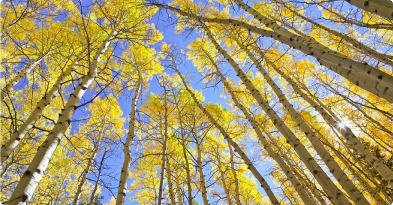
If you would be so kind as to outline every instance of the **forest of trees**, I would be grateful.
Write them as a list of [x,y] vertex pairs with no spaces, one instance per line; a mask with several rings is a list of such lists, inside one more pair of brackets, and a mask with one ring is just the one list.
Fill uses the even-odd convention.
[[2,0],[1,5],[1,199],[0,204],[105,204],[109,205],[134,204],[227,204],[231,205],[296,204],[375,204],[388,205],[393,203],[393,4],[390,0],[264,0],[260,1],[220,0],[199,1],[189,0],[159,1],[129,0]]

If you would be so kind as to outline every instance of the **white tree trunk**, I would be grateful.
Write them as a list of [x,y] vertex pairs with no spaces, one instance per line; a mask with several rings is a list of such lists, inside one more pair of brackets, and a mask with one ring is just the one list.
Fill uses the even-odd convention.
[[350,204],[350,202],[346,199],[344,195],[336,186],[329,177],[322,169],[311,155],[300,141],[290,129],[286,125],[269,104],[262,96],[258,90],[257,90],[234,60],[230,57],[226,51],[222,49],[220,45],[216,41],[209,30],[205,28],[207,35],[210,39],[220,54],[224,56],[225,58],[235,70],[237,74],[260,106],[273,122],[275,126],[280,132],[286,138],[288,143],[293,147],[298,154],[300,158],[316,179],[323,188],[326,193],[337,203]]
[[16,76],[7,83],[6,84],[2,89],[0,95],[0,101],[4,100],[5,96],[9,93],[10,89],[15,85],[24,77],[34,68],[42,61],[45,56],[45,54],[37,59],[18,73],[17,76]]
[[393,4],[390,0],[390,3],[389,0],[344,0],[347,2],[355,6],[364,10],[378,15],[387,18],[385,19],[393,20]]
[[[369,204],[367,200],[352,182],[343,171],[336,161],[331,155],[325,148],[316,135],[313,130],[303,119],[303,118],[298,111],[294,109],[293,105],[289,102],[285,95],[261,65],[248,48],[243,45],[236,39],[238,44],[247,54],[262,75],[278,97],[280,102],[289,113],[291,117],[305,134],[310,141],[314,147],[318,154],[326,164],[330,171],[337,180],[353,201],[356,204],[361,204],[365,205]],[[273,63],[269,62],[270,66],[275,66]],[[264,59],[268,62],[267,58]]]
[[24,137],[30,129],[31,129],[42,114],[43,110],[51,103],[53,98],[57,93],[64,78],[71,73],[72,69],[77,63],[75,60],[73,63],[69,65],[65,71],[58,77],[55,83],[52,87],[37,104],[37,105],[33,111],[23,124],[19,128],[1,148],[1,163],[3,163],[9,156],[13,150],[17,147],[19,143]]
[[[393,76],[390,75],[365,63],[361,63],[345,57],[333,51],[329,51],[326,47],[322,47],[321,45],[300,36],[292,34],[291,38],[273,31],[270,31],[256,27],[238,20],[232,19],[226,19],[210,18],[199,16],[185,12],[179,9],[172,7],[165,7],[181,15],[190,17],[198,21],[232,25],[235,26],[239,26],[244,28],[251,32],[259,34],[263,36],[272,38],[285,44],[291,47],[299,50],[308,55],[314,56],[319,62],[325,61],[337,66],[343,67],[347,72],[347,76],[354,76],[357,74],[363,76],[364,78],[371,79],[373,84],[372,87],[381,87],[375,90],[370,90],[366,83],[361,81],[355,85],[370,92],[393,103],[393,97],[391,97],[393,92]],[[254,15],[259,17],[257,14]]]
[[97,142],[93,151],[93,152],[88,160],[88,163],[86,167],[83,172],[83,174],[81,180],[79,180],[79,182],[76,193],[75,194],[74,199],[72,204],[74,205],[78,205],[78,200],[79,202],[80,195],[82,192],[82,188],[86,180],[92,164],[93,163],[99,149],[100,144],[102,136],[103,130],[103,128],[101,128]]
[[[317,110],[326,122],[336,128],[339,133],[346,138],[347,142],[355,148],[361,155],[365,156],[366,161],[370,163],[387,182],[389,187],[393,187],[393,172],[384,164],[378,159],[367,149],[363,145],[360,141],[355,135],[350,128],[344,125],[344,128],[339,128],[338,125],[341,125],[338,116],[332,116],[334,112],[328,112],[324,108],[320,106],[320,104],[316,102],[305,94],[296,84],[293,80],[292,80],[285,74],[279,69],[274,66],[272,66],[274,70],[280,74],[283,78],[287,80],[295,91],[296,92],[313,107]],[[274,65],[271,62],[270,65]]]
[[80,100],[94,80],[97,74],[97,68],[101,57],[105,52],[109,46],[116,32],[112,31],[108,38],[104,41],[97,51],[89,68],[89,73],[83,77],[81,82],[70,96],[56,124],[46,139],[39,148],[31,163],[21,178],[7,204],[12,205],[16,204],[21,205],[28,204],[34,192],[46,170],[48,164],[55,150],[59,144],[63,136],[70,124],[71,119]]
[[177,72],[183,83],[185,87],[185,88],[189,93],[194,101],[197,105],[203,112],[208,118],[211,123],[215,126],[236,151],[244,161],[248,168],[253,174],[259,182],[260,183],[262,188],[264,189],[273,205],[277,205],[281,204],[279,202],[272,191],[270,187],[265,180],[252,163],[251,161],[236,142],[233,141],[229,136],[229,135],[222,126],[219,125],[211,114],[201,105],[193,92],[189,89],[185,80],[174,64],[176,72]]
[[141,87],[141,79],[139,79],[134,94],[131,104],[131,111],[130,118],[128,135],[127,136],[123,151],[124,155],[123,165],[121,170],[121,174],[119,182],[118,190],[117,194],[116,205],[123,205],[125,202],[127,184],[127,180],[129,175],[130,170],[131,158],[130,148],[132,141],[134,137],[135,129],[136,109],[136,105],[139,94]]
[[272,149],[271,145],[267,140],[263,134],[258,124],[243,105],[239,102],[236,96],[233,92],[229,84],[226,79],[220,71],[211,57],[206,52],[206,54],[212,64],[216,69],[216,71],[219,75],[222,82],[223,82],[225,89],[230,93],[231,97],[237,108],[241,110],[243,114],[250,123],[255,131],[263,146],[271,157],[277,162],[289,181],[290,181],[301,198],[304,204],[312,204],[312,201],[307,194],[303,187],[288,166],[276,152]]

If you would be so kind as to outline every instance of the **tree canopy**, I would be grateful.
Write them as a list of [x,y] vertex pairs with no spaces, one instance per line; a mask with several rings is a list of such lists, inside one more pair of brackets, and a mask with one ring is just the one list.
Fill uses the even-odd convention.
[[205,204],[262,204],[393,204],[393,2],[389,0],[265,0],[261,1],[221,0],[198,1],[194,0],[150,1],[97,0],[85,1],[57,0],[6,0],[1,2],[1,125],[1,204],[117,204]]

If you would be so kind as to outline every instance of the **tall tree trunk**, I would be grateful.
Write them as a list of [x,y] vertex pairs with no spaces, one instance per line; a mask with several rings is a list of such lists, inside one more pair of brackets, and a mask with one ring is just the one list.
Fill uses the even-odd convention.
[[[350,128],[343,124],[344,128],[338,128],[337,125],[340,124],[339,118],[336,116],[334,114],[327,106],[321,107],[323,103],[318,100],[319,102],[315,101],[306,95],[296,84],[293,80],[292,80],[284,73],[265,57],[264,60],[291,85],[294,90],[305,100],[313,107],[319,112],[322,117],[328,124],[333,125],[336,129],[342,136],[346,138],[347,142],[351,145],[363,156],[365,156],[365,160],[370,163],[387,182],[389,187],[393,187],[393,172],[384,164],[378,159],[366,148],[364,146],[361,142],[352,131]],[[259,53],[263,56],[265,56],[261,53]],[[329,112],[326,111],[329,110]]]
[[389,0],[344,0],[347,2],[357,7],[369,12],[373,13],[390,20],[393,20],[393,3],[388,1]]
[[136,109],[136,104],[140,93],[141,85],[141,76],[139,72],[139,77],[136,88],[135,89],[133,98],[131,104],[131,109],[129,127],[128,133],[126,139],[126,143],[125,141],[123,152],[124,156],[123,165],[121,171],[117,195],[116,204],[117,205],[123,205],[125,202],[127,183],[127,181],[130,171],[131,158],[130,147],[133,140],[135,131]]
[[94,80],[97,74],[97,69],[101,56],[105,53],[116,33],[114,29],[107,39],[102,43],[94,57],[92,62],[89,66],[89,73],[83,77],[81,82],[70,96],[56,124],[46,139],[39,148],[31,163],[21,178],[8,202],[9,205],[19,204],[19,205],[28,203],[33,195],[35,190],[46,170],[48,164],[55,150],[59,144],[63,136],[70,124],[71,119],[75,111],[80,100]]
[[280,204],[269,186],[263,177],[258,171],[252,163],[251,161],[236,142],[235,142],[230,138],[228,133],[224,130],[224,128],[220,126],[209,112],[207,112],[205,108],[200,104],[195,95],[188,87],[186,81],[178,70],[174,61],[174,60],[173,56],[171,56],[173,64],[173,65],[175,69],[182,81],[185,87],[185,88],[189,93],[194,101],[197,105],[203,112],[208,118],[211,123],[217,128],[224,137],[235,149],[240,155],[249,169],[260,183],[262,188],[264,189],[273,205],[278,205]]
[[91,195],[89,204],[94,204],[94,200],[96,191],[98,190],[99,180],[101,179],[101,175],[103,167],[103,163],[105,159],[105,156],[107,152],[107,150],[105,150],[101,159],[100,165],[98,170],[99,170],[96,182],[92,192]]
[[86,180],[88,174],[90,170],[92,163],[93,163],[99,149],[103,131],[103,128],[101,128],[101,129],[99,132],[99,136],[96,143],[95,148],[92,153],[89,159],[88,158],[88,163],[84,171],[83,172],[82,178],[79,182],[76,193],[75,194],[74,199],[72,204],[74,205],[78,205],[79,198],[81,193],[82,193],[82,188]]
[[185,162],[186,180],[188,195],[188,203],[192,205],[192,201],[193,197],[192,196],[191,177],[188,158],[187,154],[186,141],[184,130],[183,122],[182,113],[179,107],[179,103],[180,102],[176,101],[176,107],[178,116],[180,131],[182,143],[182,149],[183,155]]
[[275,126],[287,140],[287,141],[295,150],[298,154],[300,158],[306,166],[314,176],[325,192],[337,203],[350,204],[350,202],[346,199],[344,195],[336,186],[329,177],[322,169],[311,155],[300,141],[290,129],[286,125],[269,104],[262,96],[259,92],[254,86],[241,69],[229,55],[226,51],[221,48],[221,47],[213,37],[209,29],[205,28],[206,33],[220,54],[224,56],[225,58],[231,65],[247,88],[258,103],[259,105],[265,112],[273,122]]
[[49,91],[43,97],[37,104],[35,108],[28,118],[23,123],[15,133],[13,133],[9,140],[1,147],[1,163],[3,163],[9,156],[13,150],[17,147],[19,143],[24,137],[30,129],[31,129],[42,114],[43,110],[51,103],[53,98],[58,91],[62,82],[65,77],[71,73],[73,67],[77,65],[77,63],[75,60],[73,63],[69,65],[65,71],[58,77],[55,83]]
[[[393,76],[386,73],[365,63],[361,63],[345,57],[321,45],[315,43],[315,41],[310,41],[300,36],[294,34],[290,37],[278,33],[274,31],[270,31],[256,27],[238,20],[232,19],[209,18],[188,13],[176,8],[169,6],[160,6],[163,8],[169,9],[181,15],[186,16],[201,22],[208,22],[229,25],[238,26],[260,35],[272,38],[300,51],[306,54],[313,56],[322,64],[328,63],[327,67],[333,71],[341,75],[345,78],[350,78],[357,86],[393,103]],[[246,8],[246,11],[250,12],[250,8],[257,13],[251,12],[252,15],[259,20],[261,20],[259,13],[254,10],[243,3],[238,6]],[[338,72],[336,67],[343,67],[341,68],[347,72]],[[336,66],[333,69],[331,65]],[[280,28],[281,31],[286,29]]]
[[165,167],[166,163],[167,139],[168,141],[167,130],[168,123],[167,119],[168,115],[167,110],[167,94],[166,85],[166,81],[163,77],[164,100],[164,131],[163,140],[162,161],[160,177],[159,191],[158,198],[158,205],[161,205],[163,189],[164,179]]
[[227,199],[227,201],[228,205],[232,205],[232,202],[229,189],[228,189],[225,178],[225,173],[222,169],[222,166],[220,153],[217,145],[217,149],[215,154],[217,159],[217,168],[220,175],[220,178],[222,182],[224,191],[226,195]]
[[285,2],[277,1],[275,2],[278,2],[287,9],[289,10],[302,19],[310,23],[315,26],[320,28],[344,40],[351,44],[354,47],[358,49],[365,54],[370,56],[388,65],[393,66],[393,61],[389,59],[393,57],[385,54],[382,54],[353,38],[345,34],[318,23],[307,17],[294,10],[288,6]]
[[180,179],[180,172],[179,174],[176,178],[176,191],[178,199],[178,204],[181,205],[183,204],[181,189],[180,184],[181,186]]
[[197,162],[198,170],[200,178],[200,184],[204,205],[209,205],[209,202],[207,197],[207,193],[206,182],[203,170],[202,161],[202,156],[201,143],[199,140],[199,138],[196,126],[196,119],[194,118],[192,130],[193,134],[195,138],[195,142],[197,151]]
[[278,97],[280,102],[289,113],[292,119],[294,120],[310,141],[318,154],[326,164],[330,171],[350,197],[356,204],[368,205],[369,203],[367,200],[352,182],[343,171],[336,161],[331,155],[325,148],[311,127],[304,121],[302,116],[298,111],[294,109],[293,105],[289,102],[285,95],[265,70],[247,47],[245,47],[235,36],[235,39],[238,44],[247,54],[259,71]]
[[239,182],[235,168],[233,153],[232,147],[229,141],[227,140],[228,147],[230,156],[230,159],[231,171],[234,178],[235,189],[235,193],[234,197],[237,205],[241,205],[240,195],[239,186]]
[[175,198],[175,194],[173,190],[172,176],[170,160],[169,155],[168,153],[166,156],[167,157],[166,162],[166,172],[168,184],[169,193],[171,202],[171,204],[176,204]]
[[225,88],[229,93],[231,97],[237,108],[241,110],[243,114],[246,118],[251,124],[258,137],[261,141],[263,146],[271,157],[278,163],[280,167],[283,171],[294,187],[299,194],[304,204],[312,204],[312,200],[308,196],[303,187],[285,162],[281,158],[272,148],[270,143],[268,142],[260,129],[259,125],[255,121],[255,120],[249,113],[245,107],[240,103],[235,95],[226,79],[220,71],[218,67],[211,56],[206,52],[204,53],[210,61],[213,66],[216,70],[216,73],[218,73],[223,84]]
[[41,62],[46,55],[47,54],[43,55],[37,59],[36,59],[18,73],[17,76],[16,76],[7,83],[6,84],[1,90],[0,97],[0,101],[3,101],[5,97],[9,92],[11,88],[15,85],[24,77]]

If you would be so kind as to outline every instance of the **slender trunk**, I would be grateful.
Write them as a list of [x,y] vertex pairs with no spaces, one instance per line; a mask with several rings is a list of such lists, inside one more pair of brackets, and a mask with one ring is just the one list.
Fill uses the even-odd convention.
[[197,105],[203,112],[208,118],[211,123],[217,128],[224,137],[235,149],[240,155],[249,169],[260,183],[262,188],[264,189],[268,196],[270,200],[274,205],[278,205],[280,204],[269,186],[263,177],[258,171],[252,163],[251,161],[236,142],[235,142],[230,138],[228,133],[224,130],[224,128],[219,125],[210,113],[206,111],[206,110],[199,102],[195,95],[188,87],[185,80],[181,74],[176,67],[174,60],[172,55],[172,59],[173,65],[174,66],[176,71],[181,79],[185,87],[185,88],[189,93],[194,101]]
[[358,49],[363,52],[363,53],[372,57],[388,65],[393,66],[393,61],[389,59],[389,58],[393,57],[383,54],[382,54],[366,45],[347,35],[333,29],[328,28],[328,27],[318,23],[303,15],[297,12],[291,8],[284,2],[280,2],[280,4],[284,6],[285,8],[289,10],[302,19],[312,24],[313,25],[318,27],[352,44],[352,46]]
[[23,123],[15,133],[13,133],[9,140],[1,147],[1,163],[3,163],[9,156],[13,150],[17,147],[19,143],[24,137],[27,133],[34,125],[41,115],[46,106],[49,105],[59,89],[61,84],[65,77],[71,73],[73,67],[77,65],[77,61],[75,61],[69,65],[65,71],[59,76],[49,92],[44,95],[42,99],[38,102],[36,107],[27,119]]
[[359,172],[355,170],[353,165],[348,163],[347,159],[342,156],[342,152],[340,152],[335,148],[334,147],[329,145],[330,147],[336,155],[343,163],[348,169],[356,178],[363,187],[367,190],[377,203],[378,204],[384,205],[388,205],[388,202],[382,199],[382,198],[369,183],[370,182],[365,181],[363,177]]
[[164,177],[166,161],[167,141],[168,138],[167,133],[167,128],[168,124],[167,119],[167,97],[166,82],[164,78],[163,80],[164,98],[164,131],[163,140],[162,161],[160,177],[159,191],[158,198],[158,205],[161,205],[163,189]]
[[[278,97],[280,102],[289,113],[291,117],[305,134],[307,138],[311,142],[319,156],[320,156],[329,169],[329,170],[337,180],[353,201],[356,204],[360,204],[365,205],[369,204],[367,200],[352,182],[347,176],[335,160],[331,155],[325,148],[310,126],[303,120],[303,118],[298,111],[294,109],[293,105],[290,103],[285,95],[269,75],[254,56],[249,49],[242,44],[236,39],[238,44],[247,54],[259,71]],[[345,197],[344,194],[340,196]]]
[[136,109],[136,105],[141,87],[141,79],[138,79],[137,85],[135,89],[133,98],[131,104],[131,111],[130,116],[129,129],[124,146],[123,152],[124,156],[123,164],[120,177],[117,195],[116,204],[117,205],[123,205],[125,202],[127,184],[127,180],[129,175],[130,170],[131,158],[130,147],[134,137],[135,129]]
[[188,195],[188,203],[191,204],[192,204],[192,193],[191,180],[189,164],[186,147],[186,142],[185,135],[183,127],[182,113],[179,107],[179,102],[176,101],[176,107],[179,121],[180,131],[182,143],[182,149],[183,155],[185,162],[186,180]]
[[236,202],[237,205],[241,205],[240,194],[239,187],[239,183],[237,175],[235,168],[234,160],[233,155],[233,151],[230,142],[227,140],[230,157],[230,159],[231,171],[234,178],[235,190],[235,195],[234,195]]
[[89,73],[83,77],[81,82],[70,96],[56,124],[46,139],[40,147],[26,171],[24,173],[16,187],[8,203],[10,205],[19,204],[19,205],[28,203],[33,195],[36,188],[45,172],[53,153],[59,144],[64,134],[68,128],[72,117],[80,100],[94,80],[97,74],[97,68],[101,57],[105,52],[113,39],[113,36],[116,34],[115,29],[102,44],[95,55],[92,62],[89,67]]
[[293,132],[289,129],[281,118],[277,114],[269,104],[262,96],[259,92],[250,81],[241,69],[229,55],[226,51],[221,48],[221,47],[213,37],[210,31],[206,28],[207,35],[210,39],[220,54],[224,56],[225,58],[231,65],[247,88],[251,93],[260,106],[273,122],[275,126],[287,140],[287,141],[295,150],[298,154],[300,158],[316,179],[323,188],[323,189],[336,203],[351,204],[344,195],[336,186],[329,177],[322,169]]
[[319,101],[318,103],[309,97],[297,86],[293,80],[292,80],[273,64],[274,63],[269,62],[267,58],[264,58],[273,68],[278,73],[291,84],[292,88],[305,100],[313,107],[319,112],[322,117],[328,124],[333,125],[340,134],[346,138],[347,142],[351,145],[363,156],[364,156],[366,161],[370,163],[387,182],[389,187],[393,187],[393,172],[384,164],[378,159],[366,148],[364,146],[361,142],[352,131],[352,130],[343,124],[344,128],[339,128],[336,126],[340,124],[340,122],[336,120],[340,119],[327,107],[325,105],[323,109],[321,106],[319,106],[323,103]]
[[[181,15],[189,17],[202,22],[209,22],[230,25],[238,26],[266,37],[270,37],[302,52],[306,54],[314,56],[321,64],[327,62],[337,67],[341,67],[348,72],[342,77],[347,78],[355,78],[362,81],[354,84],[370,92],[393,103],[393,76],[390,75],[365,63],[361,63],[345,57],[321,45],[294,34],[290,37],[278,33],[274,31],[270,31],[250,25],[241,21],[233,19],[224,19],[203,17],[188,13],[176,8],[168,6],[165,7],[161,6],[161,7],[169,9]],[[258,11],[255,13],[251,13],[259,20],[260,20]],[[244,4],[239,7],[251,8]],[[377,87],[377,89],[370,89],[370,87]],[[280,28],[281,31],[286,29]],[[328,69],[332,69],[330,65]],[[249,12],[249,9],[245,10]]]
[[102,136],[103,129],[101,128],[97,142],[93,151],[93,152],[88,160],[88,163],[84,171],[83,172],[82,178],[79,183],[77,189],[72,205],[78,205],[79,198],[81,193],[82,193],[82,188],[85,182],[91,166],[94,161],[94,159],[96,156],[99,149],[100,144]]
[[[227,199],[228,205],[232,205],[232,201],[230,196],[230,192],[226,184],[225,175],[224,171],[222,170],[222,166],[220,154],[219,150],[216,150],[216,154],[217,162],[217,168],[219,172],[221,181],[222,181],[224,191],[226,195]],[[218,149],[218,146],[217,147]]]
[[240,103],[235,95],[226,79],[220,71],[213,59],[206,51],[205,53],[207,57],[215,68],[217,73],[219,74],[220,78],[223,83],[225,88],[229,93],[231,97],[237,108],[239,108],[242,112],[246,118],[251,124],[258,137],[261,141],[263,146],[271,157],[278,163],[280,167],[283,171],[294,187],[299,194],[304,204],[312,204],[312,200],[308,196],[303,187],[296,178],[293,173],[285,162],[281,158],[272,148],[270,143],[266,139],[255,120],[249,113],[244,106]]
[[172,177],[171,166],[169,158],[169,156],[167,153],[166,158],[167,156],[166,163],[166,172],[168,184],[169,193],[171,202],[171,204],[176,204],[175,198],[175,194],[173,190]]
[[199,137],[197,131],[195,119],[194,118],[193,126],[192,130],[195,138],[195,142],[197,150],[197,162],[198,170],[200,178],[200,184],[202,191],[202,196],[204,204],[205,205],[209,205],[209,202],[207,197],[207,193],[205,177],[204,175],[202,163],[202,157],[201,142],[199,141]]
[[[388,88],[392,89],[393,76],[392,76],[371,66],[366,63],[362,63],[349,59],[345,56],[324,46],[318,42],[296,35],[280,26],[276,22],[269,19],[265,17],[260,13],[253,8],[244,3],[242,0],[234,0],[239,6],[252,15],[256,19],[271,29],[276,32],[276,37],[272,36],[271,37],[277,40],[281,39],[281,34],[288,39],[280,41],[290,46],[292,46],[309,55],[316,57],[318,61],[323,60],[328,62],[337,66],[342,66],[349,71],[357,72],[363,76],[367,76],[377,81],[376,85],[382,84]],[[291,42],[283,42],[289,40],[296,43],[291,45]]]
[[390,20],[393,20],[393,3],[388,1],[382,0],[344,0],[347,2],[357,7],[369,12],[373,13]]
[[180,184],[180,173],[176,178],[176,191],[178,198],[178,204],[181,205],[183,204],[182,197],[181,189]]
[[33,69],[41,62],[46,55],[44,55],[40,57],[23,69],[12,79],[1,89],[0,97],[0,101],[3,101],[5,97],[9,92],[11,88],[15,85]]
[[105,150],[102,157],[99,168],[99,171],[96,182],[91,195],[89,204],[94,204],[94,200],[95,194],[98,188],[100,178],[101,178],[102,169],[103,163],[105,159],[105,154],[106,156],[107,151]]

